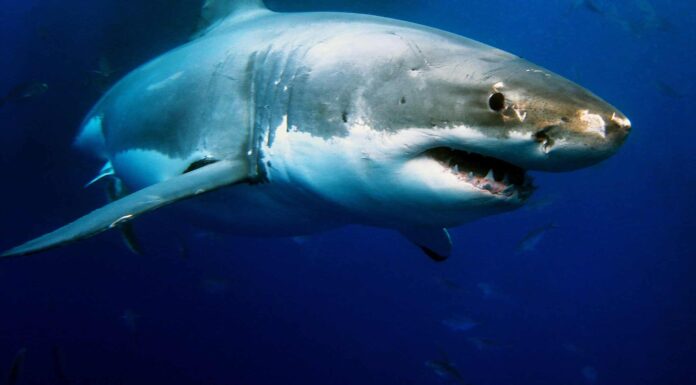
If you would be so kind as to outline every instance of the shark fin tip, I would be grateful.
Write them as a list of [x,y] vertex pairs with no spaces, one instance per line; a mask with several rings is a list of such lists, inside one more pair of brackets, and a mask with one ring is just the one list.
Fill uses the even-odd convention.
[[431,259],[436,262],[442,262],[446,261],[449,257],[448,255],[442,255],[424,246],[420,246],[420,249]]

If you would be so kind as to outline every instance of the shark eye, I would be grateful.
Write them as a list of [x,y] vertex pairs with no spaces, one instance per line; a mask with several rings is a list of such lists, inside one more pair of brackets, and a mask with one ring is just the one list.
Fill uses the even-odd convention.
[[500,92],[496,92],[489,97],[489,99],[488,103],[490,108],[494,111],[498,112],[504,109],[505,107],[505,96],[501,93]]

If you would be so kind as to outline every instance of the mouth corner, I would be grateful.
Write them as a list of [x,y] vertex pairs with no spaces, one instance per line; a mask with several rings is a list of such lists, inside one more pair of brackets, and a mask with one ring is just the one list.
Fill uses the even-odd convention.
[[532,177],[528,175],[527,170],[513,164],[497,158],[486,156],[482,154],[448,147],[434,147],[423,152],[423,156],[429,157],[437,162],[461,181],[482,192],[503,200],[524,203],[536,189]]

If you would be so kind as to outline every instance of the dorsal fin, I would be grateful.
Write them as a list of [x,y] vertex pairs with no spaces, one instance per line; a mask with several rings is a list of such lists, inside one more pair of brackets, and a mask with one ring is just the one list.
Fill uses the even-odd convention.
[[229,19],[241,19],[261,12],[268,11],[263,0],[205,0],[201,10],[201,18],[199,30],[206,34],[223,22]]

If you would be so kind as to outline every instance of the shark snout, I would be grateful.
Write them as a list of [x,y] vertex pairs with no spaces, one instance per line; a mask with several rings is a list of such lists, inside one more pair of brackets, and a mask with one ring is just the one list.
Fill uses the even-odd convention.
[[538,144],[538,151],[545,155],[537,159],[541,161],[529,168],[547,171],[569,171],[593,165],[602,161],[615,154],[629,135],[631,128],[631,122],[625,115],[618,111],[604,112],[593,112],[589,110],[578,110],[571,118],[563,118],[561,122],[543,126],[533,134],[533,138]]
[[587,110],[580,110],[570,123],[570,127],[571,135],[568,136],[571,143],[574,139],[573,133],[577,133],[577,139],[579,145],[586,148],[588,152],[588,157],[596,156],[598,160],[602,160],[612,155],[620,148],[627,138],[631,128],[631,121],[623,114],[617,110],[606,112],[597,112],[593,113]]
[[621,141],[619,145],[625,140],[630,132],[631,128],[631,123],[629,119],[619,111],[615,111],[617,112],[613,112],[609,118],[609,122],[607,126],[607,131],[615,137],[620,138]]

